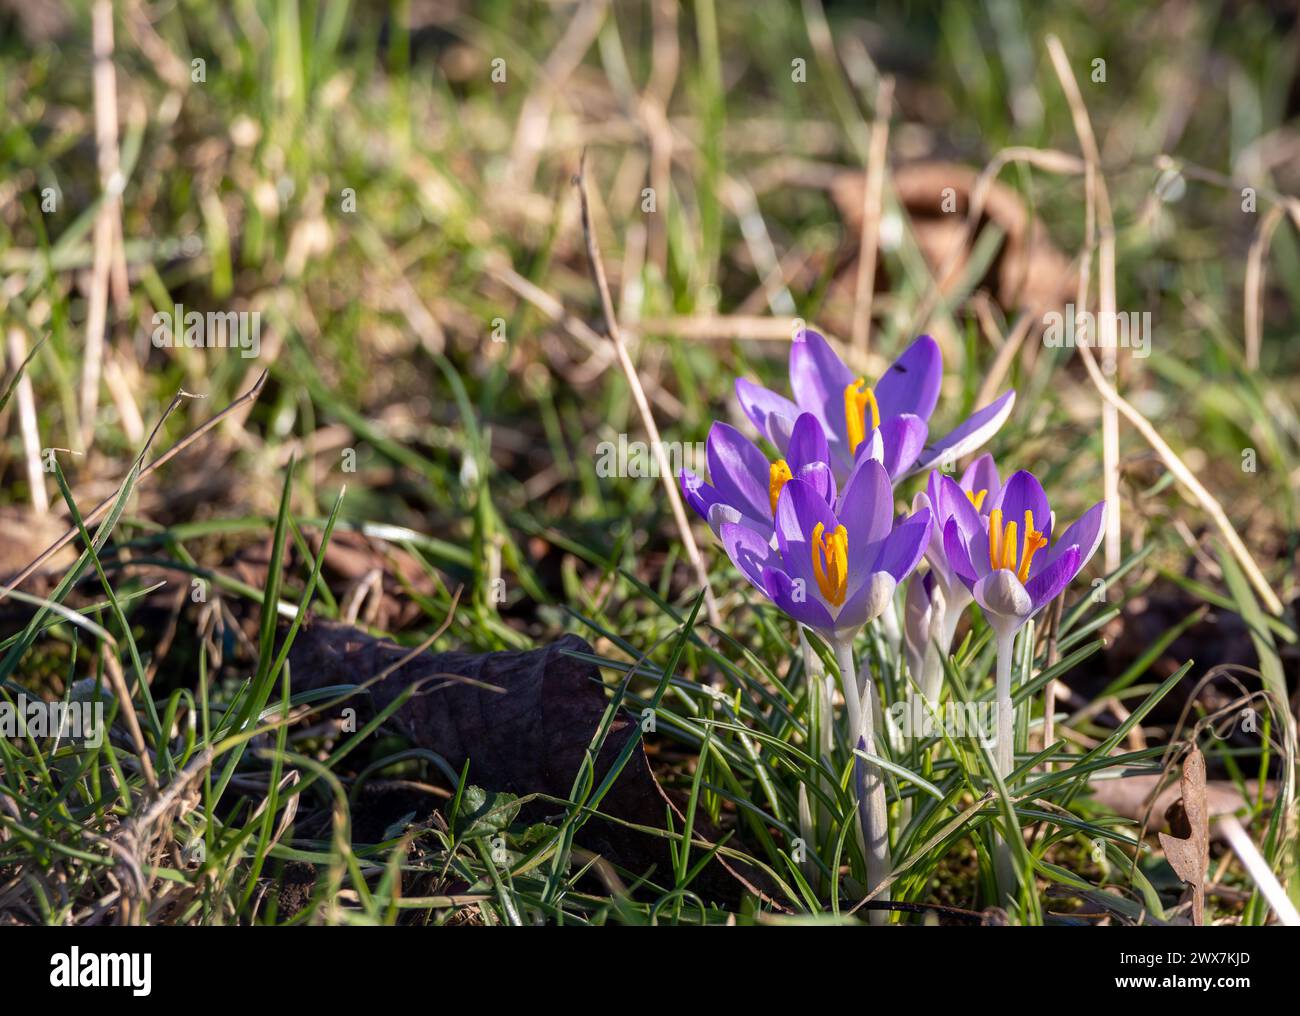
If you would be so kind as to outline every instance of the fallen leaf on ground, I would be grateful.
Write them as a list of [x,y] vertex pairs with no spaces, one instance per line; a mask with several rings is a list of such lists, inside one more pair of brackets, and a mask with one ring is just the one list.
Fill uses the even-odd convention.
[[[1050,238],[1040,219],[1032,215],[1018,191],[1003,183],[994,181],[987,196],[980,225],[990,221],[1005,233],[1002,247],[984,282],[1005,310],[1022,309],[1039,312],[1062,306],[1073,297],[1077,279],[1070,262]],[[963,236],[972,193],[980,172],[970,167],[946,162],[919,162],[897,166],[891,173],[891,182],[899,201],[908,214],[916,241],[932,272],[940,271]],[[862,228],[864,173],[855,171],[838,174],[831,183],[831,195],[851,236],[856,237]],[[946,277],[939,280],[942,291],[948,291],[964,274],[969,250],[962,250]]]
[[[424,682],[421,690],[395,712],[391,722],[414,743],[441,756],[458,772],[468,758],[470,784],[517,795],[542,794],[565,802],[607,706],[607,695],[597,667],[571,654],[593,654],[589,643],[571,634],[541,649],[480,654],[454,652],[422,654],[371,686],[369,699],[378,711],[416,682]],[[672,864],[667,840],[619,823],[664,829],[667,808],[677,811],[673,824],[682,827],[680,810],[653,776],[642,745],[637,744],[598,809],[618,821],[592,819],[582,826],[576,838],[580,845],[639,875],[654,867],[653,882],[672,884]],[[317,621],[299,633],[289,654],[294,689],[360,683],[391,668],[408,650],[343,624]],[[691,889],[720,900],[737,900],[743,888],[772,902],[763,875],[732,860],[717,859],[704,868]],[[594,786],[598,786],[628,742],[640,737],[635,717],[620,711],[596,759]],[[529,822],[564,811],[562,804],[531,802],[521,810]],[[716,833],[696,819],[696,837],[716,843]]]
[[[1180,786],[1172,785],[1161,790],[1152,803],[1151,796],[1160,783],[1160,777],[1141,775],[1118,778],[1093,780],[1089,787],[1095,801],[1118,814],[1139,821],[1152,814],[1161,815],[1180,797]],[[1213,780],[1206,783],[1206,802],[1211,817],[1235,812],[1249,804],[1236,784],[1229,780]],[[1272,780],[1265,785],[1265,801],[1275,797],[1276,787]],[[1254,797],[1258,790],[1258,782],[1253,780],[1246,783],[1248,793]]]
[[1191,896],[1194,925],[1201,926],[1204,922],[1204,887],[1208,867],[1209,821],[1205,760],[1199,748],[1194,747],[1183,763],[1181,783],[1181,798],[1170,805],[1165,814],[1173,833],[1160,832],[1158,836],[1167,858],[1179,878],[1188,883]]

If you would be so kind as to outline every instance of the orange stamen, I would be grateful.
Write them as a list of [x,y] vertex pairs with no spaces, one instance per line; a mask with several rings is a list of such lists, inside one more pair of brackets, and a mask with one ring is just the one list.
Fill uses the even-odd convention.
[[1025,528],[1024,548],[1017,576],[1022,583],[1027,582],[1032,559],[1037,551],[1047,546],[1048,542],[1043,533],[1032,528],[1032,512],[1026,508],[1024,520]]
[[1021,582],[1027,582],[1033,556],[1049,543],[1043,533],[1033,528],[1033,512],[1027,508],[1024,514],[1024,538],[1022,547],[1019,537],[1017,522],[1009,522],[1003,527],[1001,509],[992,509],[989,520],[989,551],[990,567],[996,570],[1005,569],[1014,571]]
[[772,512],[775,516],[777,503],[781,492],[786,483],[792,479],[792,472],[784,459],[778,459],[771,464],[769,472],[769,486],[770,504]]
[[860,377],[844,388],[844,399],[847,434],[851,453],[855,451],[868,432],[865,426],[866,410],[870,408],[871,422],[871,430],[880,426],[879,408],[872,389],[865,387],[865,379]]
[[811,557],[816,580],[823,597],[829,603],[837,607],[842,605],[846,597],[848,572],[847,554],[848,548],[848,535],[845,526],[840,525],[827,537],[823,523],[818,523],[813,531]]

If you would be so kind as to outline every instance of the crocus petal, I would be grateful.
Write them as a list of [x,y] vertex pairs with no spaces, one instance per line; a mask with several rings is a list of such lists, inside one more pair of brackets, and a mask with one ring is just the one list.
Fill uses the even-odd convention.
[[882,571],[869,574],[854,593],[848,597],[835,618],[834,625],[837,631],[856,630],[869,621],[881,615],[892,600],[896,587],[896,582],[893,576],[887,572]]
[[908,582],[905,597],[903,632],[910,656],[910,670],[919,682],[921,670],[920,663],[929,642],[929,631],[933,612],[932,591],[934,583],[934,573],[928,570],[925,574],[915,573]]
[[951,432],[928,445],[923,452],[911,473],[927,468],[942,459],[952,462],[976,450],[989,440],[1000,428],[1010,414],[1015,400],[1015,392],[1011,389],[988,406],[975,412]]
[[[1099,502],[1068,527],[1054,546],[1045,552],[1046,558],[1041,566],[1043,570],[1072,546],[1078,546],[1080,553],[1079,565],[1077,570],[1081,570],[1091,558],[1099,546],[1103,535],[1105,516],[1105,502]],[[1031,576],[1039,571],[1039,568],[1031,568]],[[1036,558],[1033,565],[1039,565]]]
[[709,515],[709,509],[720,500],[719,496],[715,488],[710,485],[690,470],[683,469],[679,478],[679,484],[686,501],[698,515],[706,519]]
[[942,476],[937,484],[939,500],[937,514],[945,526],[949,520],[956,520],[963,536],[968,539],[976,533],[985,530],[985,524],[981,516],[967,496],[965,491],[950,477]]
[[793,396],[801,410],[812,413],[824,427],[833,454],[849,456],[845,415],[844,391],[856,378],[844,364],[823,336],[813,330],[805,330],[791,343],[789,369]]
[[1031,596],[1010,569],[998,569],[987,574],[973,586],[974,598],[986,612],[1004,618],[1013,618],[1022,621],[1028,618],[1035,608]]
[[1021,470],[1012,475],[1000,491],[991,508],[1001,508],[1004,526],[1013,522],[1017,524],[1018,540],[1024,541],[1024,515],[1026,510],[1032,511],[1034,528],[1050,539],[1052,519],[1046,495],[1039,481],[1029,471]]
[[850,589],[855,577],[864,573],[867,567],[873,563],[877,545],[889,533],[893,518],[893,498],[891,485],[885,469],[879,462],[865,457],[856,466],[845,487],[839,506],[838,517],[848,533]]
[[990,560],[989,535],[987,530],[982,527],[967,535],[965,539],[965,545],[972,564],[977,574],[982,575],[993,569]]
[[921,416],[905,413],[882,420],[879,430],[882,442],[884,464],[892,480],[903,475],[909,470],[924,449],[929,427]]
[[787,462],[793,475],[813,485],[828,503],[834,502],[836,487],[833,472],[829,464],[830,456],[824,429],[816,417],[810,413],[802,413],[796,422],[791,434],[787,456]]
[[741,572],[761,591],[768,594],[762,572],[776,563],[775,552],[765,538],[753,529],[742,524],[722,523],[719,535],[728,556]]
[[[931,499],[929,487],[925,490],[919,491],[913,496],[912,509],[913,514],[923,508],[929,511],[935,516],[937,534],[932,533],[932,542],[937,535],[938,541],[942,540],[942,525],[937,525],[941,520],[935,502]],[[947,520],[942,520],[945,524]]]
[[834,629],[834,622],[829,612],[820,599],[812,594],[803,580],[793,579],[784,572],[774,568],[767,568],[763,574],[766,592],[776,605],[795,620],[819,631],[828,632]]
[[812,486],[799,479],[791,479],[784,486],[778,499],[775,526],[778,543],[786,571],[792,579],[804,580],[809,599],[814,598],[814,591],[818,589],[812,562],[812,536],[817,525],[821,524],[827,537],[833,533],[839,523],[826,502]]
[[992,454],[985,453],[974,460],[963,474],[959,484],[962,490],[977,493],[982,490],[987,491],[982,507],[987,508],[993,504],[1001,487],[1001,480]]
[[903,521],[883,540],[873,571],[883,571],[893,576],[896,582],[900,582],[917,567],[929,542],[933,518],[928,509],[923,510]]
[[824,463],[829,462],[829,449],[824,429],[814,414],[808,413],[801,413],[795,423],[786,456],[787,461],[792,471],[797,471],[809,464],[817,462]]
[[882,421],[906,413],[928,420],[936,406],[942,377],[942,355],[937,343],[929,335],[922,335],[912,342],[879,379],[874,390]]
[[1032,611],[1035,612],[1054,599],[1069,583],[1081,568],[1081,556],[1080,549],[1076,544],[1068,547],[1054,560],[1029,580],[1025,587],[1026,592],[1032,602]]
[[793,475],[814,487],[828,504],[832,504],[836,499],[836,491],[837,487],[833,470],[826,462],[812,462],[795,471]]
[[854,466],[866,458],[871,458],[883,464],[885,460],[883,439],[879,428],[873,428],[859,445],[854,455]]
[[785,456],[791,431],[799,413],[798,407],[789,399],[742,377],[735,382],[736,395],[742,409],[761,434],[771,442]]
[[720,501],[710,506],[707,518],[710,527],[716,535],[721,536],[721,529],[724,524],[735,524],[743,526],[757,533],[770,545],[775,546],[773,536],[771,520],[760,520],[744,514],[732,505]]
[[884,464],[885,458],[883,439],[879,428],[872,428],[860,443],[852,457],[847,458],[832,449],[831,464],[841,491],[847,486],[848,480],[861,462],[868,459]]
[[[925,493],[927,497],[927,504],[933,508],[937,513],[940,499],[939,492],[940,484],[944,474],[938,470],[931,470],[926,479]],[[942,520],[946,525],[946,518]]]
[[958,524],[955,520],[949,520],[944,531],[944,550],[950,570],[969,587],[973,586],[980,574],[973,565],[965,540],[962,536]]
[[760,519],[770,517],[771,513],[769,486],[769,462],[760,449],[735,428],[726,423],[715,422],[710,430],[706,450],[706,456],[712,482],[721,500],[731,504],[746,514]]

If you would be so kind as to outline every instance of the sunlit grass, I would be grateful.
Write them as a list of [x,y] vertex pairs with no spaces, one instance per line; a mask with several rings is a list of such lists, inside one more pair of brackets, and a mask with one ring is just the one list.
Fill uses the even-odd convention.
[[[1134,4],[1096,13],[1012,2],[882,10],[873,28],[831,6],[831,54],[817,32],[819,5],[686,4],[667,123],[673,156],[654,219],[641,211],[654,146],[638,100],[657,62],[650,9],[617,7],[550,103],[536,151],[517,135],[569,25],[551,4],[486,3],[444,24],[404,28],[407,5],[176,4],[152,27],[182,76],[117,25],[127,301],[111,303],[106,356],[123,380],[102,388],[94,421],[80,413],[88,275],[99,206],[87,16],[55,43],[0,42],[0,277],[3,332],[22,336],[39,440],[34,450],[22,434],[12,343],[0,403],[2,502],[27,516],[45,508],[64,529],[107,495],[112,509],[81,531],[47,582],[1,601],[0,674],[5,694],[104,695],[115,734],[98,749],[0,738],[0,914],[17,922],[277,923],[711,923],[804,917],[860,920],[864,862],[851,830],[850,750],[837,709],[830,754],[816,750],[822,717],[793,625],[753,597],[716,547],[704,547],[726,625],[709,627],[657,480],[599,476],[597,442],[641,431],[625,380],[581,328],[600,330],[570,180],[584,147],[615,298],[665,441],[695,442],[732,409],[734,376],[779,377],[787,343],[688,338],[635,323],[717,313],[802,318],[847,337],[852,309],[837,279],[856,246],[818,171],[861,165],[878,73],[900,81],[890,164],[934,157],[981,168],[1005,145],[1077,151],[1069,113],[1041,44],[1049,30],[1064,39],[1100,138],[1117,221],[1119,306],[1153,312],[1152,356],[1121,361],[1122,388],[1222,502],[1289,612],[1274,618],[1141,438],[1123,431],[1124,565],[1110,577],[1096,564],[1068,593],[1053,657],[1043,637],[1017,663],[1017,793],[1005,799],[977,740],[880,738],[894,839],[894,902],[978,911],[996,900],[991,848],[1000,827],[1036,831],[1014,858],[1021,888],[1010,919],[1039,924],[1085,900],[1134,921],[1168,919],[1180,887],[1139,825],[1092,802],[1089,783],[1121,774],[1169,773],[1166,744],[1189,733],[1151,714],[1204,660],[1157,673],[1184,629],[1173,626],[1103,689],[1124,711],[1065,718],[1074,737],[1040,748],[1047,683],[1103,659],[1119,616],[1162,588],[1246,621],[1265,689],[1284,702],[1294,673],[1300,429],[1296,406],[1300,248],[1286,222],[1272,237],[1260,369],[1243,354],[1243,266],[1260,215],[1242,213],[1241,186],[1295,192],[1294,170],[1246,158],[1258,138],[1294,131],[1284,100],[1294,46],[1257,10],[1222,25],[1207,6],[1173,39]],[[298,623],[347,616],[350,583],[325,580],[325,546],[341,532],[363,532],[407,554],[428,584],[401,590],[420,613],[394,637],[412,647],[450,621],[432,648],[486,651],[540,645],[567,631],[587,637],[610,690],[609,712],[654,710],[655,772],[681,808],[650,834],[672,842],[672,870],[604,872],[581,844],[599,792],[575,773],[575,798],[551,803],[548,834],[534,841],[508,828],[509,863],[455,823],[475,777],[420,754],[375,722],[345,733],[328,720],[357,687],[297,692],[285,658]],[[1010,467],[1033,466],[1071,517],[1101,495],[1097,395],[1070,351],[1032,340],[1007,373],[1018,407],[992,447]],[[1267,736],[1249,751],[1203,738],[1210,762],[1243,791],[1249,828],[1283,880],[1297,869],[1285,722],[1261,705]],[[927,325],[945,348],[944,424],[968,413],[997,351],[975,314],[982,273],[972,272],[939,302]],[[871,355],[884,363],[908,341],[932,280],[916,236],[906,227],[883,258]],[[149,347],[153,311],[175,305],[260,311],[263,357]],[[1082,246],[1083,182],[1017,165],[1002,174],[1069,258]],[[438,786],[420,816],[375,843],[354,838],[351,817],[366,783],[387,776]],[[731,910],[696,893],[701,862],[714,850],[764,872],[770,899]],[[955,703],[992,699],[993,644],[979,622],[961,632],[945,685]],[[132,473],[248,390],[265,368],[271,376],[255,407],[137,486]],[[859,641],[886,706],[908,697],[907,673],[874,626]],[[1230,860],[1218,871],[1248,902],[1209,901],[1211,917],[1265,924],[1269,909]],[[738,181],[787,277],[762,279]],[[1152,201],[1162,153],[1184,168],[1186,196]],[[1201,81],[1187,38],[1229,66],[1230,88]],[[314,866],[310,891],[289,912],[282,889],[289,865]],[[141,830],[155,781],[187,802]],[[232,566],[239,549],[271,548],[260,587]],[[505,268],[563,307],[560,322],[508,283]],[[46,448],[65,449],[38,491],[26,462]],[[1013,331],[1019,309],[987,303],[998,341]],[[530,188],[514,185],[523,152],[536,160]],[[185,400],[144,443],[180,389],[205,397]],[[119,836],[134,827],[141,849],[124,861]],[[1246,785],[1262,776],[1286,790],[1272,799]]]

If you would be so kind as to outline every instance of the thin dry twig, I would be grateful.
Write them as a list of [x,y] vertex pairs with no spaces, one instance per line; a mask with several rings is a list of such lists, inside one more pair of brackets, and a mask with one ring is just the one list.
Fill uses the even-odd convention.
[[875,118],[870,130],[868,165],[863,197],[863,219],[860,237],[858,267],[855,292],[855,311],[851,334],[852,347],[862,356],[867,352],[872,309],[879,236],[879,225],[883,210],[883,190],[894,83],[892,76],[880,80],[875,103]]
[[1121,396],[1104,377],[1087,343],[1078,343],[1078,349],[1091,379],[1104,399],[1113,405],[1143,436],[1182,485],[1187,488],[1210,516],[1256,591],[1272,614],[1282,616],[1283,606],[1237,533],[1220,504],[1199,481],[1191,470],[1172,449],[1144,416]]
[[[121,706],[118,714],[125,722],[141,766],[141,770],[146,786],[151,797],[157,794],[159,787],[152,763],[152,759],[143,735],[133,701],[132,694],[126,683],[120,662],[115,653],[105,644],[102,649],[102,655],[107,675]],[[149,694],[148,688],[144,688],[142,693]]]
[[[48,497],[41,457],[41,449],[33,386],[30,378],[25,372],[16,386],[16,395],[20,430],[24,449],[24,456],[33,510],[39,516],[47,515],[49,508]],[[11,327],[8,334],[9,355],[15,371],[21,370],[28,357],[25,335],[20,328]]]
[[616,317],[595,231],[591,219],[585,175],[585,152],[574,180],[580,198],[581,216],[591,270],[600,297],[606,329],[628,383],[651,444],[662,483],[687,554],[703,590],[710,623],[720,625],[720,616],[703,559],[694,538],[666,451],[636,369],[627,351]]
[[1244,284],[1244,331],[1246,368],[1258,371],[1262,336],[1264,264],[1273,235],[1288,210],[1296,227],[1300,231],[1300,216],[1294,206],[1274,205],[1260,222],[1248,253]]
[[544,148],[552,111],[556,98],[563,93],[565,84],[578,67],[600,31],[607,12],[608,0],[588,0],[579,5],[564,34],[541,68],[541,80],[528,93],[519,116],[511,156],[511,177],[515,186],[524,193],[532,189],[539,157]]
[[[95,134],[102,201],[97,214],[93,232],[93,261],[87,318],[80,406],[82,443],[87,450],[93,439],[105,339],[110,280],[118,297],[124,296],[125,277],[124,258],[116,251],[121,243],[120,196],[123,185],[118,144],[119,131],[115,66],[113,62],[113,6],[110,0],[96,0],[92,10],[93,84]],[[122,263],[119,279],[110,279],[118,262]]]
[[[1117,374],[1116,349],[1116,267],[1115,230],[1108,192],[1101,169],[1100,153],[1087,111],[1063,46],[1055,35],[1047,35],[1046,43],[1053,66],[1065,94],[1086,166],[1085,187],[1089,207],[1095,210],[1095,218],[1089,224],[1089,242],[1096,236],[1098,255],[1098,329],[1102,354],[1102,370],[1107,378]],[[1122,556],[1119,486],[1119,443],[1118,414],[1114,405],[1102,401],[1103,456],[1103,490],[1106,503],[1104,562],[1108,573],[1119,568]],[[1080,300],[1076,314],[1084,308],[1084,300]]]
[[[140,482],[174,458],[205,434],[244,406],[253,402],[259,395],[268,377],[268,372],[264,371],[247,392],[140,470],[136,482]],[[68,530],[15,576],[7,585],[0,589],[0,601],[4,600],[14,589],[33,574],[81,532],[77,526]],[[120,488],[82,516],[85,527],[93,525],[106,513],[115,501]]]
[[1027,311],[1021,315],[999,349],[993,363],[982,382],[974,404],[980,406],[989,404],[1001,385],[1032,327],[1034,320],[1033,315]]

